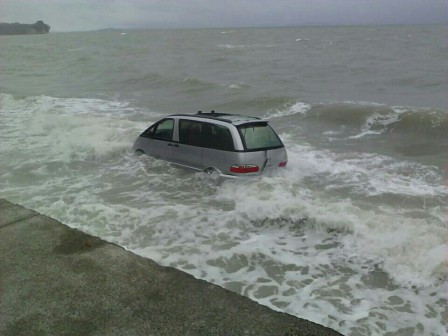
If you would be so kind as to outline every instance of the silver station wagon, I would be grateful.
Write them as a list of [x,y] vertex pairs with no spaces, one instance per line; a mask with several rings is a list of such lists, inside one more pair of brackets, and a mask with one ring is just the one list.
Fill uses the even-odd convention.
[[232,114],[212,113],[178,114],[169,116],[155,123],[140,135],[133,146],[133,150],[138,154],[145,154],[210,174],[226,177],[257,176],[281,167],[285,167],[287,163],[287,154],[284,146],[279,137],[266,121],[258,118]]

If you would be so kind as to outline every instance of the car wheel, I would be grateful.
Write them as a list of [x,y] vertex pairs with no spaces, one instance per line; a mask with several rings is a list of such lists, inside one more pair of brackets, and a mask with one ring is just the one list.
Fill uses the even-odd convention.
[[212,167],[208,167],[210,168],[206,168],[204,171],[206,178],[207,183],[211,184],[216,186],[220,184],[221,180],[221,178],[218,170]]

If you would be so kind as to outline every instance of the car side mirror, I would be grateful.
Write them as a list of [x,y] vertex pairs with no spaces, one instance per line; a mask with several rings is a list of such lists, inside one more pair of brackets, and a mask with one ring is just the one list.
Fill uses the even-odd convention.
[[149,128],[142,133],[141,136],[148,138],[153,138],[154,136],[154,127],[151,127]]

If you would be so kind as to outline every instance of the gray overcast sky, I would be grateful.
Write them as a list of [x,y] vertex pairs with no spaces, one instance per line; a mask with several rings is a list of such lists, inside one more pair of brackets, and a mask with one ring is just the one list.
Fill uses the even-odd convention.
[[164,28],[276,26],[359,24],[379,24],[448,23],[448,0],[442,0],[0,0],[0,22],[10,22],[33,23],[38,20],[42,20],[50,25],[53,31],[68,31],[89,30],[105,28]]

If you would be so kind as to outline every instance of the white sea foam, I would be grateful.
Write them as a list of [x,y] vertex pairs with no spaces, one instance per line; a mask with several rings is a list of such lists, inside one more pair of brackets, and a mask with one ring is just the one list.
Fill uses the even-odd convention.
[[228,85],[228,88],[233,89],[238,89],[236,90],[248,88],[251,86],[247,84],[242,82],[238,82],[240,83],[232,84]]
[[[275,309],[291,313],[334,328],[346,334],[359,335],[394,333],[401,328],[414,328],[417,334],[444,335],[445,288],[447,276],[444,257],[447,229],[445,219],[447,189],[437,168],[377,155],[364,153],[338,154],[293,142],[293,134],[281,134],[288,148],[289,161],[287,168],[268,177],[254,180],[226,181],[220,186],[204,184],[194,174],[147,157],[133,157],[128,151],[135,137],[147,126],[148,120],[132,121],[142,113],[132,104],[102,100],[39,97],[16,99],[9,95],[0,95],[2,123],[0,127],[0,196],[33,208],[72,226],[114,242],[165,265],[170,265],[248,296]],[[298,105],[297,110],[310,108]],[[156,115],[147,113],[149,119]]]
[[399,124],[405,115],[418,114],[423,118],[423,115],[428,116],[431,123],[431,127],[434,128],[441,126],[446,119],[446,114],[442,113],[439,111],[431,109],[407,107],[405,106],[396,106],[389,108],[381,104],[361,102],[346,102],[352,104],[360,104],[364,106],[372,106],[381,108],[381,111],[372,112],[372,115],[368,116],[364,124],[361,128],[361,133],[348,137],[350,139],[358,139],[370,135],[378,135],[383,133],[390,129],[395,124]]
[[280,117],[288,116],[292,115],[299,114],[305,115],[310,109],[311,105],[301,102],[296,102],[296,103],[283,109],[279,110],[276,111],[272,113],[269,113],[263,117],[266,119],[270,119]]
[[0,97],[3,106],[1,115],[12,120],[3,131],[6,136],[9,131],[14,135],[19,133],[23,136],[7,136],[3,143],[13,156],[19,147],[22,155],[32,157],[32,153],[37,153],[45,148],[44,155],[40,155],[35,158],[39,162],[61,160],[68,162],[74,159],[84,160],[97,158],[127,149],[137,132],[147,126],[140,122],[126,121],[125,116],[129,117],[138,112],[126,103],[96,99],[55,98],[44,96],[15,100],[12,96],[3,94]]
[[372,127],[376,127],[380,126],[382,129],[376,132],[382,133],[381,132],[386,129],[387,126],[392,124],[398,121],[399,119],[399,113],[391,112],[392,113],[385,114],[375,113],[367,118],[366,123],[363,125],[362,130],[364,132],[370,131]]
[[219,43],[218,48],[229,49],[241,49],[246,48],[246,45],[240,44],[242,45],[225,44],[220,44]]
[[375,131],[369,130],[365,130],[359,134],[352,136],[347,137],[350,139],[357,139],[361,138],[365,136],[372,135],[378,135],[384,132],[380,131]]

